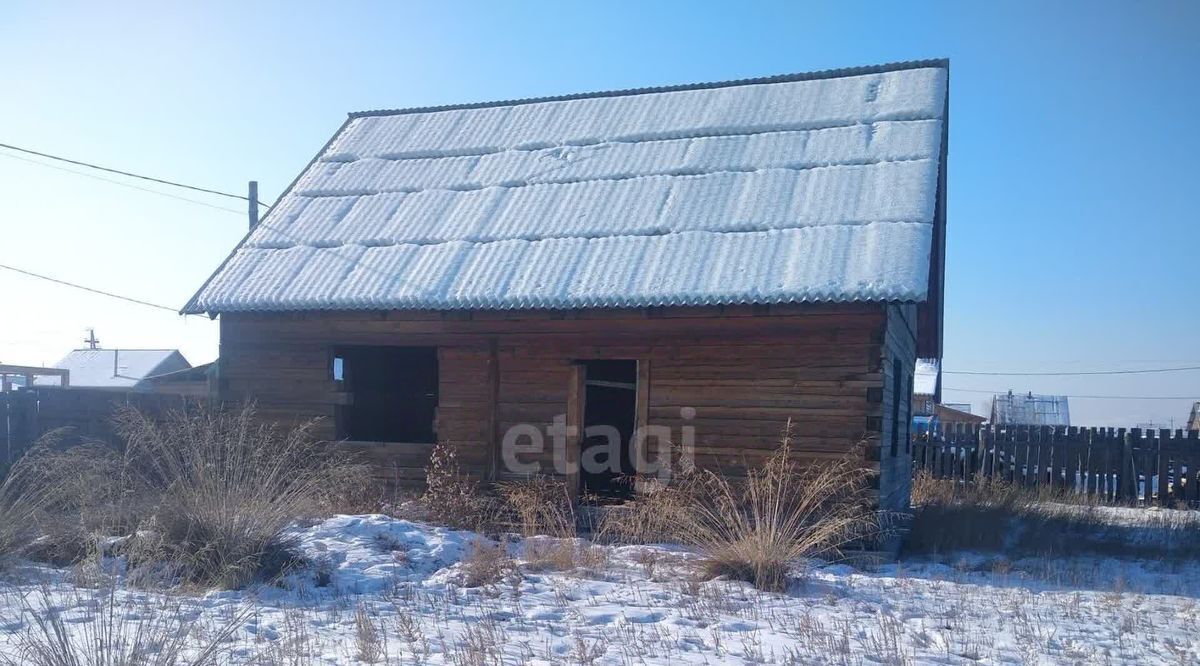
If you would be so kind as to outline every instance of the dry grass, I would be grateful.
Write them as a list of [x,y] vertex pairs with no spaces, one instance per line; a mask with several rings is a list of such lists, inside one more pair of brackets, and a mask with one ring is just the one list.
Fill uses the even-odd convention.
[[360,603],[356,608],[354,617],[355,627],[355,655],[358,661],[368,663],[377,663],[385,657],[384,637],[374,618],[372,617],[365,604]]
[[871,472],[862,465],[860,450],[825,464],[803,464],[797,460],[786,433],[779,446],[760,467],[749,469],[745,480],[731,479],[710,470],[682,469],[670,482],[645,492],[632,511],[615,518],[601,531],[617,537],[652,534],[661,542],[666,536],[696,548],[704,557],[704,568],[709,575],[748,581],[763,590],[776,591],[786,589],[790,567],[800,558],[837,558],[846,545],[877,534],[878,521],[868,502],[867,491]]
[[470,588],[496,584],[518,573],[514,560],[508,555],[506,543],[491,543],[482,539],[477,539],[472,544],[466,556],[462,559],[463,577],[463,586]]
[[[186,583],[206,587],[240,587],[259,575],[274,576],[295,561],[282,534],[296,518],[322,514],[351,494],[344,490],[369,472],[310,437],[311,423],[286,431],[256,421],[252,407],[235,412],[173,413],[160,423],[131,408],[119,410],[113,420],[124,446],[86,444],[58,451],[53,441],[40,443],[12,470],[0,495],[0,552],[13,549],[5,543],[24,543],[23,553],[61,566],[115,554],[126,555],[134,579],[144,582]],[[122,536],[116,552],[98,553],[101,537]]]
[[605,543],[637,544],[662,543],[676,539],[676,527],[672,516],[685,509],[682,505],[689,497],[657,479],[645,479],[640,482],[638,493],[634,499],[621,505],[603,507],[592,536],[598,541]]
[[37,526],[39,517],[44,511],[48,502],[46,495],[39,491],[39,484],[25,473],[25,469],[19,461],[0,482],[0,568],[13,557],[24,554],[38,533]]
[[535,477],[527,480],[497,483],[497,491],[505,503],[507,511],[517,518],[523,537],[546,535],[559,538],[571,538],[576,536],[577,514],[565,481],[543,477]]
[[[1096,497],[1053,488],[1024,486],[993,477],[979,476],[968,483],[947,479],[937,479],[922,471],[915,477],[913,487],[914,517],[904,543],[906,552],[935,554],[961,550],[999,552],[1019,556],[1069,557],[1079,555],[1103,555],[1121,557],[1186,558],[1200,548],[1200,518],[1193,512],[1154,509],[1104,508]],[[1114,512],[1133,512],[1120,519]]]
[[115,586],[111,584],[87,599],[76,599],[77,605],[87,609],[82,618],[66,618],[61,606],[50,601],[51,593],[43,588],[35,601],[23,596],[23,616],[28,619],[27,628],[15,642],[15,651],[0,653],[0,664],[7,666],[201,666],[221,663],[220,649],[249,616],[250,608],[234,613],[216,626],[205,626],[204,639],[195,638],[197,628],[180,600],[134,601],[120,599]]
[[266,562],[278,568],[287,563],[283,530],[298,517],[320,514],[322,505],[352,463],[311,437],[311,422],[286,431],[258,422],[249,406],[238,412],[174,414],[161,424],[134,410],[121,410],[116,417],[117,429],[126,442],[126,455],[137,478],[136,485],[147,489],[157,500],[151,523],[142,527],[159,537],[164,559],[178,564],[182,582],[235,589],[254,579]]

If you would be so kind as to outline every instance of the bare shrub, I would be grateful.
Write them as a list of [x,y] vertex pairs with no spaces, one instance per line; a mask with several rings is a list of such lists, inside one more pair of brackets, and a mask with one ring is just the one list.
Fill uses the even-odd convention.
[[491,530],[495,523],[497,509],[494,502],[482,493],[478,481],[461,471],[456,450],[452,444],[443,441],[436,444],[431,454],[430,462],[426,469],[426,489],[421,497],[420,502],[430,520],[456,528],[483,531]]
[[160,538],[165,559],[178,565],[181,581],[206,586],[237,588],[252,580],[266,561],[281,567],[287,562],[284,529],[296,518],[321,512],[321,500],[344,474],[349,461],[311,437],[311,421],[287,431],[255,420],[252,406],[236,412],[173,413],[162,424],[131,408],[119,411],[114,421],[126,444],[126,456],[136,477],[136,487],[147,489],[156,499],[151,521],[141,526]]
[[506,543],[491,543],[482,539],[477,539],[471,544],[467,554],[462,561],[464,578],[463,587],[477,587],[495,584],[517,573],[515,563],[508,553]]
[[804,557],[837,558],[848,544],[877,534],[878,522],[866,495],[871,473],[862,463],[861,449],[829,462],[803,464],[797,461],[787,433],[779,446],[760,467],[748,469],[745,480],[733,480],[709,470],[685,469],[657,491],[647,495],[642,515],[654,516],[652,523],[682,542],[698,549],[704,557],[703,565],[707,574],[748,581],[763,590],[778,591],[785,589],[791,564]]
[[570,538],[576,535],[577,518],[573,501],[564,481],[540,476],[525,480],[497,483],[497,489],[506,505],[507,510],[519,520],[523,536],[547,535],[560,538]]

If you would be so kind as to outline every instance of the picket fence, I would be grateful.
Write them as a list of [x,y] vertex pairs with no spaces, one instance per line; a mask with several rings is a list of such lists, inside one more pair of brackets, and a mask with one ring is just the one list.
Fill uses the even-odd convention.
[[1096,501],[1113,504],[1200,508],[1200,435],[1198,431],[1036,426],[978,426],[955,424],[915,434],[913,444],[914,472],[925,472],[937,478],[970,483],[980,477],[997,478],[1014,484],[1093,496]]

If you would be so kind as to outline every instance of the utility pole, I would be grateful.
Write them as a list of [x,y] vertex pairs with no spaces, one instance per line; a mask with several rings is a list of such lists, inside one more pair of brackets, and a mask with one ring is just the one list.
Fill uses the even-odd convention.
[[83,342],[87,343],[90,349],[94,350],[99,347],[100,341],[95,337],[94,328],[88,328],[88,337],[83,340]]
[[248,197],[249,201],[248,205],[249,229],[252,230],[256,227],[259,221],[258,200],[258,185],[257,181],[249,181],[248,190]]

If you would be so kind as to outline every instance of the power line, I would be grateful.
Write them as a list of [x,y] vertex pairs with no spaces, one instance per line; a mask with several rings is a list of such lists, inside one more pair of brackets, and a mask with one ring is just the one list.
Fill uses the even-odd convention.
[[132,303],[167,311],[178,314],[178,309],[105,291],[70,282],[6,265],[0,264],[0,268],[35,278],[97,294]]
[[157,195],[214,209],[234,213],[240,215],[246,215],[245,211],[225,207],[144,187],[100,176],[41,162],[15,155],[0,152],[0,156],[22,161],[32,164],[65,172]]
[[[1186,396],[1127,396],[1105,395],[1066,395],[1062,397],[1082,399],[1106,399],[1129,400],[1196,400],[1200,395]],[[1009,390],[996,390],[974,389],[943,387],[943,390],[976,393],[984,393],[998,395],[1008,394]]]
[[942,371],[943,374],[960,375],[995,376],[1075,376],[1108,375],[1145,374],[1200,370],[1200,366],[1181,367],[1150,369],[1090,371],[1066,372],[1003,372],[981,371]]
[[[245,201],[250,202],[249,197],[242,195],[189,185],[173,181],[143,175],[50,154],[4,143],[0,143],[0,147],[54,160],[98,170],[172,186]],[[267,206],[264,202],[258,201],[259,205]]]

